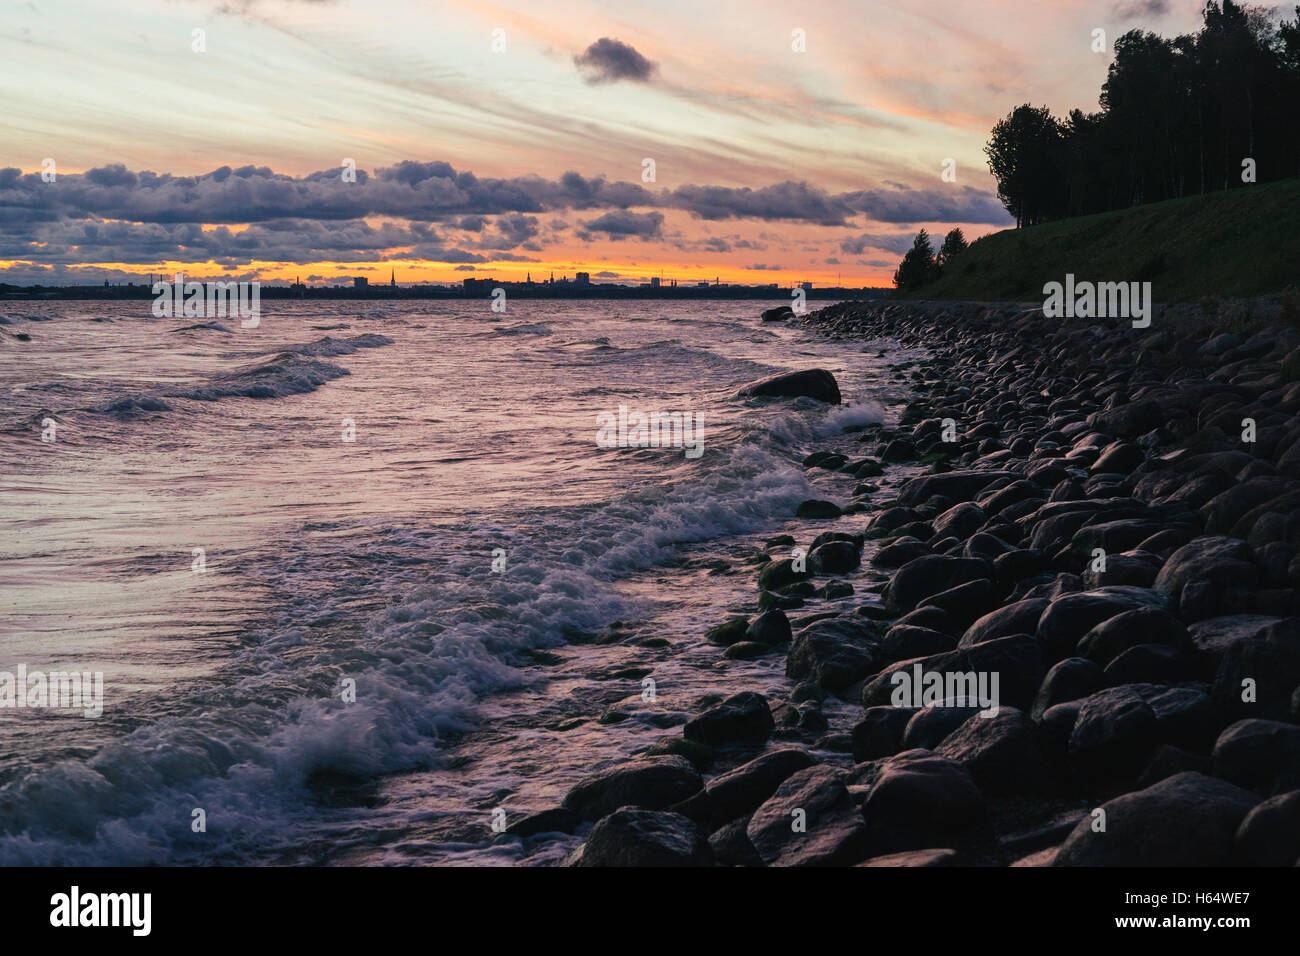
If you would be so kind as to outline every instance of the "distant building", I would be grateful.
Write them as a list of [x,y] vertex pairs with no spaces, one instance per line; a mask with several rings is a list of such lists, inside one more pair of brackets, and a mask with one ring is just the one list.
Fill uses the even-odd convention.
[[364,277],[354,277],[353,284],[354,289],[361,290],[368,289],[368,278]]
[[661,288],[661,279],[658,277],[652,277],[650,283],[651,288]]
[[809,281],[804,281],[806,282],[801,283],[801,288],[806,291],[812,291],[813,287],[813,283]]
[[577,272],[575,278],[575,284],[585,286],[590,285],[590,277],[588,272]]

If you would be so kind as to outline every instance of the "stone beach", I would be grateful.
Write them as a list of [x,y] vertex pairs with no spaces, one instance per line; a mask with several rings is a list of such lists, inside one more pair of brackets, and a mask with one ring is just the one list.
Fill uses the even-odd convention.
[[[1161,308],[1148,329],[1123,319],[1057,320],[1026,304],[860,302],[784,318],[847,341],[892,340],[928,356],[905,369],[914,395],[897,421],[858,429],[838,444],[807,448],[806,468],[846,472],[861,481],[848,508],[814,498],[798,508],[804,519],[838,519],[834,528],[809,541],[772,538],[757,568],[752,614],[720,620],[708,636],[724,660],[784,654],[789,697],[771,700],[740,685],[646,754],[583,780],[550,815],[559,830],[595,823],[567,863],[577,865],[1155,866],[1295,865],[1300,858],[1300,340],[1293,302],[1248,302],[1230,313],[1214,303]],[[806,395],[834,403],[854,387],[821,370],[806,369],[746,392],[758,396]],[[805,599],[851,594],[860,604],[790,620]],[[829,727],[822,702],[835,698],[860,710],[849,731]],[[924,676],[943,694],[900,699],[900,692]],[[981,698],[944,696],[980,681]]]

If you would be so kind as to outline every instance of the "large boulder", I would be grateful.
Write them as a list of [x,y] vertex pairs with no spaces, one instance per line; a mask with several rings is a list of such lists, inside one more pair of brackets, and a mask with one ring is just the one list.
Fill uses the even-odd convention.
[[1141,791],[1125,794],[1101,805],[1102,817],[1093,812],[1085,815],[1061,847],[1053,863],[1057,866],[1162,866],[1171,867],[1222,866],[1231,863],[1235,835],[1244,818],[1260,800],[1253,794],[1230,783],[1187,771],[1165,779]]
[[886,608],[899,614],[904,614],[915,609],[923,600],[962,584],[986,578],[991,570],[989,564],[981,559],[962,558],[943,555],[927,555],[915,559],[903,565],[891,578],[885,597]]
[[1050,603],[1046,598],[1033,598],[1012,603],[990,612],[977,620],[965,631],[959,643],[962,648],[1017,634],[1032,634],[1036,632],[1039,620]]
[[729,744],[762,744],[770,737],[776,725],[766,698],[756,692],[741,692],[707,709],[687,723],[683,729],[683,736],[687,739],[707,744],[712,747]]
[[840,404],[842,400],[838,384],[833,374],[826,369],[817,368],[778,375],[747,384],[738,393],[740,397],[808,397],[832,404]]
[[984,798],[968,771],[958,762],[925,749],[912,749],[882,761],[871,774],[870,787],[862,811],[868,826],[872,853],[930,847],[979,820],[984,811]]
[[[778,786],[796,772],[814,765],[815,761],[806,751],[795,748],[781,748],[764,754],[709,781],[702,792],[686,803],[706,809],[706,819],[715,826],[751,813],[774,793]],[[680,812],[689,812],[683,806],[679,806]]]
[[1035,639],[1025,635],[1014,635],[965,648],[889,665],[872,678],[862,689],[862,704],[867,708],[886,705],[907,706],[913,703],[908,699],[908,691],[924,691],[924,682],[935,680],[927,676],[933,673],[942,676],[945,688],[959,679],[968,682],[971,676],[989,675],[990,689],[993,674],[998,678],[998,704],[1026,710],[1030,708],[1044,675],[1044,665],[1040,648]]
[[1050,603],[1038,622],[1036,635],[1043,646],[1046,659],[1052,662],[1074,655],[1079,642],[1092,628],[1106,620],[1127,611],[1142,607],[1152,607],[1163,609],[1166,602],[1162,595],[1150,589],[1127,586],[1113,586],[1065,595]]
[[879,656],[880,624],[857,615],[842,615],[817,621],[801,629],[795,634],[787,655],[786,675],[795,681],[809,681],[834,692],[838,692],[873,672]]
[[899,489],[898,499],[904,505],[916,505],[936,495],[958,502],[969,501],[994,482],[1002,478],[1017,479],[1022,476],[1014,472],[997,471],[967,470],[920,476],[906,481]]
[[1261,575],[1254,562],[1254,553],[1248,545],[1237,539],[1218,536],[1201,536],[1175,551],[1166,561],[1155,581],[1153,588],[1170,599],[1172,609],[1176,609],[1186,622],[1249,610],[1249,595],[1259,587]]
[[814,766],[797,772],[785,780],[753,814],[747,828],[749,840],[766,865],[773,866],[806,866],[851,864],[857,862],[863,854],[866,826],[862,812],[850,795],[841,772],[825,766]]
[[1069,736],[1068,748],[1071,761],[1082,779],[1134,779],[1142,770],[1152,752],[1161,744],[1169,744],[1202,753],[1210,746],[1217,728],[1217,713],[1207,693],[1188,687],[1169,688],[1151,684],[1130,684],[1106,689],[1093,694],[1083,700]]
[[986,712],[970,717],[935,748],[936,752],[964,765],[983,793],[1015,795],[1042,790],[1047,786],[1049,775],[1048,761],[1040,730],[1018,708],[1002,707],[990,716]]
[[710,866],[714,859],[705,835],[692,820],[679,814],[624,807],[602,818],[593,827],[575,865],[581,867],[649,867]]
[[686,759],[674,756],[641,758],[586,776],[570,790],[563,801],[563,807],[573,812],[581,820],[597,820],[626,805],[655,810],[665,809],[699,791],[703,784],[700,776]]

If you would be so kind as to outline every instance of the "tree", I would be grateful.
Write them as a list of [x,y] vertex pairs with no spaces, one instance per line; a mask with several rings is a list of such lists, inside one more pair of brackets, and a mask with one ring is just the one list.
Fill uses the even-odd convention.
[[915,237],[912,247],[905,255],[893,277],[895,287],[901,292],[912,291],[934,279],[936,266],[934,252],[928,235],[923,228]]
[[944,241],[937,255],[936,262],[938,266],[942,266],[949,262],[952,258],[969,247],[960,228],[954,228],[946,234]]
[[1061,128],[1046,106],[1036,108],[1025,103],[996,124],[985,150],[990,170],[997,181],[999,197],[1008,211],[1016,218],[1018,227],[1049,220],[1063,205],[1061,149],[1062,143]]

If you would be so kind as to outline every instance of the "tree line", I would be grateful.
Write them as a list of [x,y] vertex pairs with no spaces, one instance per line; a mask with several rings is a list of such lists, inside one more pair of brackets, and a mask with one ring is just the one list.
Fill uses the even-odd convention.
[[985,151],[1002,202],[1020,226],[1226,189],[1246,183],[1300,176],[1300,5],[1295,8],[1296,19],[1275,24],[1268,9],[1210,0],[1205,7],[1200,31],[1170,39],[1135,29],[1118,38],[1099,100],[1101,109],[1091,114],[1075,108],[1063,119],[1054,118],[1046,106],[1021,105],[995,125]]

